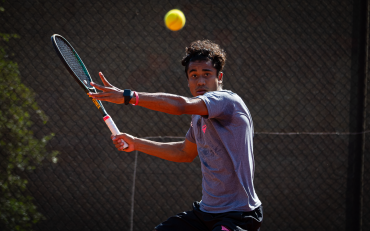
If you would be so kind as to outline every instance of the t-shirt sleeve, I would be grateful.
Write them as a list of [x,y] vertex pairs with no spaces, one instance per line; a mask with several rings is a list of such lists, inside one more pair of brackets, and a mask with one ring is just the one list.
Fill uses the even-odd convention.
[[209,92],[203,95],[199,96],[198,97],[204,101],[207,107],[208,111],[208,117],[206,117],[210,119],[213,118],[224,118],[233,114],[234,109],[234,103],[235,103],[232,96],[227,92],[215,91],[213,92]]
[[196,140],[195,139],[193,126],[191,125],[186,135],[186,139],[193,143],[196,143]]

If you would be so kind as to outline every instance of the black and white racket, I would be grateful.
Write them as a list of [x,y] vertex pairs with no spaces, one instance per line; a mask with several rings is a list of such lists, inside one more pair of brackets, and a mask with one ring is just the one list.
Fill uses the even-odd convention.
[[[85,92],[86,94],[90,92],[95,93],[97,92],[95,88],[90,85],[92,79],[86,67],[77,53],[68,41],[60,35],[54,34],[51,38],[54,47],[56,51],[62,62],[68,71],[74,78],[76,81]],[[95,100],[97,99],[90,98],[98,109],[102,115],[105,122],[114,136],[120,133],[117,127],[111,117],[107,113],[102,104],[100,100]],[[128,147],[128,143],[124,142],[124,149]]]

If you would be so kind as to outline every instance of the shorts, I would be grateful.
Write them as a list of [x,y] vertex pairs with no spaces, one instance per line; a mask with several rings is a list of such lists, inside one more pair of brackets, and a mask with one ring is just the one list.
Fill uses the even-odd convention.
[[183,212],[169,218],[164,222],[155,227],[155,230],[160,231],[223,231],[258,231],[261,225],[263,218],[263,211],[261,206],[252,211],[248,212],[237,212],[215,213],[208,213],[204,212],[199,209],[199,202],[193,202],[193,211]]

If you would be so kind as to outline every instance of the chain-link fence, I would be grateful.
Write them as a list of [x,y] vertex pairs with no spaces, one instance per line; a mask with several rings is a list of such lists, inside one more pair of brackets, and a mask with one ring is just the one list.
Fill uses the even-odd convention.
[[[169,162],[140,153],[117,152],[111,142],[109,132],[95,108],[67,73],[52,47],[50,40],[52,34],[60,34],[72,43],[96,81],[101,70],[111,83],[119,87],[148,92],[165,92],[189,96],[185,74],[180,62],[186,46],[197,39],[210,39],[220,44],[226,51],[228,56],[224,73],[224,88],[232,90],[242,97],[251,112],[255,127],[254,145],[256,166],[255,183],[256,191],[264,206],[264,218],[262,230],[361,230],[370,230],[370,132],[370,109],[366,105],[366,94],[369,90],[367,71],[367,53],[368,1],[267,0],[235,1],[180,1],[72,0],[68,1],[44,0],[14,0],[3,3],[5,11],[1,13],[0,32],[20,34],[20,39],[11,40],[9,46],[20,69],[23,82],[36,92],[38,103],[50,118],[45,126],[34,125],[35,136],[40,137],[53,131],[57,135],[49,144],[49,148],[60,151],[58,164],[47,163],[29,174],[28,193],[34,197],[39,210],[47,219],[37,224],[35,230],[152,230],[158,223],[179,212],[191,209],[191,202],[201,199],[201,176],[199,158],[189,164]],[[165,142],[178,140],[186,134],[190,123],[190,116],[176,116],[150,111],[144,108],[104,103],[105,107],[121,130],[136,136]],[[166,12],[174,8],[182,9],[187,19],[185,27],[180,32],[171,32],[164,27],[163,18]]]

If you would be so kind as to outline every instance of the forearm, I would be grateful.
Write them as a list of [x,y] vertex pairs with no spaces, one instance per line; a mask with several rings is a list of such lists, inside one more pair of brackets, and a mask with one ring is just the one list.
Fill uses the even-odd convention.
[[[196,101],[193,101],[186,97],[171,94],[163,93],[151,93],[139,92],[139,101],[138,105],[146,108],[152,110],[163,112],[170,114],[178,115],[185,114],[196,114],[197,109],[191,105],[196,103]],[[136,101],[136,97],[133,97],[130,101],[131,104],[134,104]],[[192,108],[196,109],[193,112]]]
[[[204,102],[199,98],[190,98],[172,94],[162,93],[153,93],[137,92],[139,97],[137,100],[136,94],[130,99],[129,103],[134,104],[143,107],[153,110],[163,112],[170,114],[178,115],[187,114],[208,115],[208,110]],[[89,93],[89,96],[97,100],[106,101],[119,104],[125,103],[124,102],[123,90],[117,88],[108,83],[106,79],[101,74],[101,78],[106,86],[101,86],[92,82],[91,81],[91,85],[98,89],[104,92]]]
[[191,162],[194,158],[189,155],[183,150],[183,146],[184,142],[183,141],[177,142],[162,143],[139,138],[135,138],[134,144],[135,148],[135,150],[163,159],[175,162]]

